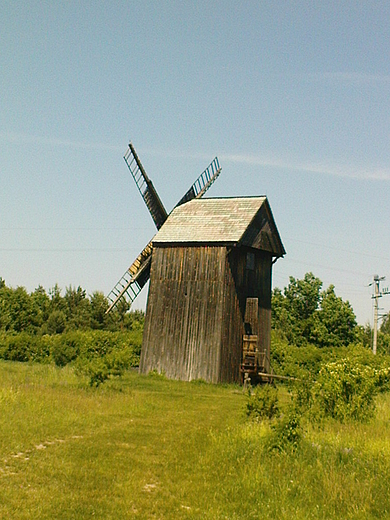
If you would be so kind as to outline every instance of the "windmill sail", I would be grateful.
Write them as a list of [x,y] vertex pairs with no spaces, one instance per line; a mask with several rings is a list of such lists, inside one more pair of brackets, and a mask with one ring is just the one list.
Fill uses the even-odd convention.
[[209,165],[196,180],[191,187],[175,206],[176,207],[195,198],[201,198],[204,194],[210,187],[215,181],[221,172],[221,168],[217,157],[215,157],[213,161]]
[[109,306],[106,312],[107,314],[113,309],[120,299],[125,298],[131,305],[149,279],[152,248],[152,241],[150,241],[141,252],[136,259],[120,279],[108,295]]
[[[106,312],[106,314],[110,312],[123,297],[131,305],[149,279],[153,238],[141,252],[133,263],[116,284],[107,297],[109,301],[109,307]],[[168,216],[151,182],[144,171],[133,146],[130,142],[129,149],[124,158],[135,181],[151,213],[158,230],[166,220]],[[217,156],[196,180],[191,187],[175,206],[176,207],[195,198],[201,198],[218,177],[222,169],[219,164]],[[158,218],[155,219],[154,214],[149,205],[150,201],[155,201],[150,204],[154,209],[158,208],[158,204],[154,205],[154,202],[158,199],[163,211],[157,210]],[[148,180],[157,198],[146,196],[145,193],[153,193],[144,187]]]
[[124,159],[147,206],[157,228],[158,230],[165,221],[168,215],[164,207],[162,202],[155,189],[152,182],[148,177],[131,142],[130,141],[129,147],[124,156]]

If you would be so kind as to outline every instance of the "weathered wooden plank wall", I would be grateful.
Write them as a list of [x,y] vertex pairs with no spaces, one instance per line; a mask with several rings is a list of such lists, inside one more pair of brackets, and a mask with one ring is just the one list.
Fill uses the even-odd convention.
[[[140,371],[146,373],[155,369],[171,378],[189,380],[201,378],[213,382],[227,382],[240,381],[239,369],[241,358],[246,298],[250,297],[259,299],[258,330],[252,332],[258,335],[260,347],[266,351],[269,359],[271,318],[271,277],[272,259],[270,254],[243,247],[234,248],[229,252],[224,246],[160,247],[154,247],[151,268],[151,276],[140,365]],[[247,253],[253,255],[248,265]]]
[[[252,332],[258,336],[258,342],[260,350],[266,351],[266,357],[269,361],[270,347],[271,315],[271,300],[272,290],[271,286],[272,268],[272,255],[266,252],[242,247],[233,249],[228,256],[229,269],[234,280],[234,284],[241,315],[242,331],[244,326],[246,298],[258,298],[258,308],[259,315],[257,331]],[[253,269],[248,269],[248,253],[254,255],[254,262]],[[234,337],[238,336],[238,331]],[[232,336],[231,341],[235,341]]]
[[213,382],[220,381],[221,329],[223,314],[224,277],[226,251],[224,247],[155,247],[153,253],[150,284],[140,365],[140,371],[146,373],[154,369],[165,373],[167,377],[188,380],[201,378]]
[[225,289],[223,314],[224,318],[222,325],[222,342],[221,351],[220,380],[224,382],[240,382],[240,374],[239,369],[241,360],[242,344],[244,329],[243,319],[234,274],[230,260],[231,253],[226,255],[226,266],[224,284]]

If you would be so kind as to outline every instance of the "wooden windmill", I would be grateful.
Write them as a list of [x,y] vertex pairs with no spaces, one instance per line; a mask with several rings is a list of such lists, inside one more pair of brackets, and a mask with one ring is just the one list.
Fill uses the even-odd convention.
[[110,303],[108,313],[123,298],[131,304],[150,278],[139,372],[147,373],[153,370],[165,373],[167,377],[186,380],[201,379],[212,382],[238,382],[270,375],[270,359],[272,266],[285,252],[266,196],[201,198],[220,174],[221,169],[216,157],[168,215],[131,142],[124,158],[157,228],[158,232],[141,252],[108,296]]
[[[150,270],[153,246],[153,238],[144,248],[107,296],[109,303],[107,314],[114,308],[121,299],[125,299],[131,305],[148,281],[150,276]],[[124,159],[133,178],[158,230],[160,229],[169,216],[162,202],[146,172],[131,142],[124,156]],[[190,188],[179,201],[175,207],[177,207],[193,199],[198,199],[202,197],[218,177],[221,170],[217,156],[206,169],[205,169]]]

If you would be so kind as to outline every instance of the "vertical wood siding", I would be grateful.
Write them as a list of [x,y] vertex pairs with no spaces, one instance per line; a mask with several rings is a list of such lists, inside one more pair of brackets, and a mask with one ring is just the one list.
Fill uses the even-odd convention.
[[[227,349],[231,350],[228,356],[230,362],[230,367],[224,367],[224,373],[223,378],[234,376],[234,380],[239,381],[239,365],[241,357],[242,337],[244,330],[246,298],[258,298],[258,329],[251,332],[258,336],[258,346],[260,350],[266,353],[266,360],[270,357],[271,306],[271,289],[272,255],[266,252],[243,247],[232,249],[228,256],[228,267],[234,286],[235,296],[231,291],[231,287],[227,285],[230,295],[226,302],[226,314],[237,315],[236,307],[238,304],[240,316],[235,318],[232,323],[224,323],[226,341],[223,346],[223,352]],[[254,269],[247,269],[247,252],[255,254]],[[269,362],[265,369],[269,369]],[[237,301],[234,302],[234,295]]]
[[[262,349],[266,350],[269,358],[271,291],[271,254],[243,247],[235,248],[230,252],[224,246],[160,247],[153,248],[150,283],[140,365],[140,371],[146,373],[155,369],[166,374],[170,378],[189,380],[201,378],[211,382],[231,382],[240,380],[239,368],[241,357],[246,297],[253,297],[259,300],[259,322],[257,334]],[[247,270],[247,251],[255,252],[254,269]]]
[[219,382],[219,373],[221,341],[221,329],[223,306],[223,286],[226,252],[225,247],[156,247],[153,252],[151,276],[140,365],[140,371],[146,373],[154,368],[172,378],[189,380],[201,378],[212,382]]
[[241,360],[242,346],[244,327],[243,318],[240,306],[240,300],[234,275],[234,270],[231,269],[230,257],[231,253],[226,258],[226,267],[224,284],[225,288],[224,303],[224,320],[222,324],[222,344],[221,353],[220,380],[224,382],[240,382],[240,374],[239,369]]

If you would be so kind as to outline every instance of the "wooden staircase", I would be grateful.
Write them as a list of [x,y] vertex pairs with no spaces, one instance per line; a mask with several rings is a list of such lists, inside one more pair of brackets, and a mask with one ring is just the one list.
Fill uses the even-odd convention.
[[241,382],[245,385],[260,382],[264,380],[268,381],[272,381],[272,370],[270,367],[270,361],[265,350],[260,351],[258,347],[259,318],[258,317],[258,298],[247,298],[245,311],[244,326],[245,332],[243,336],[242,353],[242,357],[240,366]]

